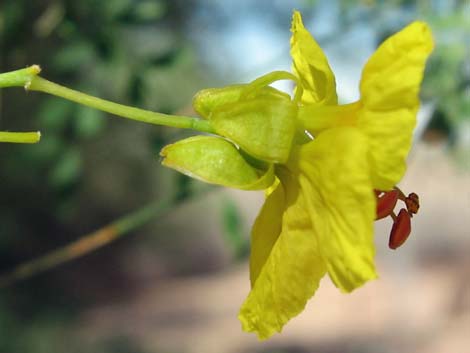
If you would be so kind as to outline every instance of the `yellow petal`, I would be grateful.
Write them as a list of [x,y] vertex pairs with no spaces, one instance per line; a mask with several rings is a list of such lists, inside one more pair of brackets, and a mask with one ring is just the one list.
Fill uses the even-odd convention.
[[374,189],[389,190],[401,180],[406,168],[405,160],[411,146],[412,132],[416,123],[416,116],[420,101],[418,96],[426,61],[433,48],[433,41],[431,32],[428,26],[422,22],[414,22],[385,41],[370,58],[363,71],[360,87],[363,107],[360,111],[358,117],[358,125],[368,136],[370,143],[370,157]]
[[267,197],[265,202],[252,228],[251,241],[250,270],[250,274],[251,286],[253,287],[256,280],[270,253],[273,246],[281,233],[282,223],[282,217],[285,207],[285,194],[283,185],[279,182],[277,186]]
[[314,136],[327,129],[344,126],[352,126],[356,125],[358,111],[362,107],[361,103],[358,101],[356,102],[344,105],[330,105],[326,106],[310,105],[300,106],[298,112],[298,118],[299,124],[304,129],[309,131]]
[[327,269],[330,277],[336,286],[344,292],[349,292],[376,277],[374,262],[373,224],[375,217],[375,199],[370,181],[367,157],[367,143],[366,138],[358,129],[350,127],[343,127],[328,130],[322,133],[313,141],[301,147],[299,156],[300,164],[300,185],[308,196],[307,201],[308,210],[311,217],[313,229],[313,235],[318,241],[320,252],[327,265]]
[[305,196],[301,194],[297,182],[289,177],[281,177],[281,181],[284,183],[288,204],[282,220],[282,232],[273,247],[248,297],[242,306],[239,316],[244,330],[250,332],[257,332],[259,339],[266,339],[276,332],[280,332],[284,324],[303,310],[307,301],[314,293],[318,287],[319,283],[325,272],[325,266],[319,255],[319,251],[316,238],[312,236],[311,221],[306,209]]
[[164,158],[162,164],[189,176],[206,182],[244,190],[260,190],[265,189],[272,185],[275,179],[272,165],[264,170],[256,169],[244,159],[242,155],[233,144],[224,139],[210,136],[194,136],[166,146],[162,150],[160,154]]
[[431,32],[428,26],[422,22],[414,22],[389,38],[379,46],[377,50],[368,61],[364,68],[360,85],[361,99],[365,107],[372,110],[390,110],[405,107],[416,109],[419,104],[418,95],[426,61],[433,48],[433,41]]
[[291,41],[291,55],[293,59],[293,70],[300,79],[304,90],[301,101],[305,104],[321,104],[332,105],[337,104],[337,99],[335,77],[321,48],[309,32],[305,28],[302,21],[301,15],[298,11],[294,11],[291,30],[292,34]]
[[406,170],[406,159],[410,150],[412,141],[412,132],[415,126],[416,109],[411,109],[403,108],[390,111],[371,111],[364,109],[359,112],[358,119],[358,126],[368,137],[369,150],[368,155],[371,167],[371,178],[373,188],[384,191],[392,189],[402,178]]

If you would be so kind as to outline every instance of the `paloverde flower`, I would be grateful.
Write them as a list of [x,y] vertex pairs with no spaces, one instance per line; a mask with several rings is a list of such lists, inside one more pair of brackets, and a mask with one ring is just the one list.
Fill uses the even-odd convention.
[[[184,162],[169,158],[186,142],[180,141],[163,149],[164,164],[210,182],[245,189],[267,189],[267,199],[253,227],[250,266],[251,291],[241,309],[239,317],[244,330],[257,333],[261,339],[268,338],[304,309],[306,303],[315,292],[322,277],[327,274],[341,291],[348,292],[377,277],[374,264],[373,223],[377,216],[377,191],[390,192],[401,179],[406,169],[405,160],[410,148],[419,103],[418,94],[426,60],[433,47],[431,33],[426,24],[416,21],[385,41],[370,58],[363,71],[360,87],[361,97],[358,102],[338,106],[334,75],[321,49],[303,25],[299,12],[293,12],[291,51],[295,75],[279,72],[266,75],[250,84],[205,90],[197,95],[194,102],[195,109],[213,124],[216,133],[223,137],[207,137],[219,140],[237,150],[252,178],[243,188],[235,182],[237,171],[230,168],[232,157],[222,153],[215,165],[210,154],[198,153],[205,162],[193,168],[191,153],[183,154]],[[268,86],[273,80],[290,79],[297,83],[294,99]],[[406,215],[399,215],[401,228]],[[393,206],[387,212],[393,214]]]

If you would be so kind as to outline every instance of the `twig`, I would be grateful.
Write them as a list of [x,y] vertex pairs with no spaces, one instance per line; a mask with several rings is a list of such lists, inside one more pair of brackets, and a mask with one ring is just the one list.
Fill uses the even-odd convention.
[[[153,219],[161,215],[175,206],[181,203],[188,198],[175,198],[167,200],[154,202],[99,229],[91,233],[85,235],[73,242],[36,258],[19,265],[10,271],[0,275],[0,288],[4,288],[18,281],[26,279],[55,267],[66,262],[70,261],[90,253],[116,240]],[[201,192],[192,193],[192,197],[201,194]]]

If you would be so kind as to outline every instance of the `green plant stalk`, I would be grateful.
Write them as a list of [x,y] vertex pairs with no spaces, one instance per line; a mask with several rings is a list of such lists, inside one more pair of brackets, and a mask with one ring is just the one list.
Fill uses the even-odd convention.
[[40,69],[38,65],[34,65],[25,69],[0,74],[0,87],[7,87],[22,86],[27,90],[39,91],[53,95],[87,106],[113,114],[117,116],[150,124],[160,125],[178,128],[191,129],[199,131],[212,133],[214,131],[210,122],[206,120],[184,116],[172,115],[149,111],[116,103],[85,94],[65,87],[49,81],[38,76]]
[[0,142],[21,143],[35,143],[39,142],[41,136],[40,132],[8,132],[0,131]]
[[[26,87],[33,77],[37,75],[40,71],[39,66],[33,64],[33,66],[23,69],[5,73],[0,74],[0,88],[3,87],[22,86]],[[37,143],[40,139],[40,132],[8,132],[0,131],[0,142],[19,143]]]
[[21,87],[22,86],[27,89],[28,84],[29,84],[33,77],[37,76],[41,70],[38,65],[34,65],[23,69],[17,70],[5,73],[0,74],[0,88],[5,87],[13,87],[17,86]]

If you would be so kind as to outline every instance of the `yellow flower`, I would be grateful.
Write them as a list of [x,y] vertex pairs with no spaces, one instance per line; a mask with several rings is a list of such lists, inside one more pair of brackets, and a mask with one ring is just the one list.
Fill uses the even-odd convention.
[[[433,47],[430,31],[424,23],[415,22],[383,43],[365,66],[360,86],[361,100],[352,104],[338,105],[334,75],[320,47],[304,27],[299,13],[294,11],[291,44],[294,75],[286,72],[272,72],[248,84],[203,90],[196,95],[193,104],[196,111],[211,124],[218,136],[198,136],[177,142],[162,149],[163,164],[191,176],[211,183],[247,190],[266,190],[267,199],[253,226],[250,265],[251,291],[241,309],[239,317],[244,330],[257,333],[264,340],[280,330],[290,319],[301,312],[318,287],[325,273],[342,292],[349,292],[377,276],[374,265],[373,224],[376,217],[376,190],[386,191],[392,189],[403,176],[419,103],[418,92],[426,60]],[[292,80],[297,84],[294,99],[268,85],[282,79]],[[401,241],[406,238],[406,232],[400,230]]]
[[275,165],[275,173],[280,182],[268,196],[252,230],[252,246],[250,269],[252,289],[241,309],[239,317],[245,330],[257,333],[260,338],[264,339],[281,330],[285,323],[302,311],[318,287],[321,278],[327,273],[337,287],[344,292],[349,292],[377,276],[374,268],[373,222],[375,218],[376,201],[373,189],[390,190],[403,176],[419,103],[418,92],[426,60],[433,47],[430,31],[424,23],[415,22],[383,43],[369,60],[364,69],[360,86],[361,101],[338,107],[334,76],[321,49],[304,27],[299,13],[295,11],[292,26],[291,52],[294,63],[294,70],[303,91],[297,117],[304,128],[315,136],[314,141],[292,147],[288,163]]

